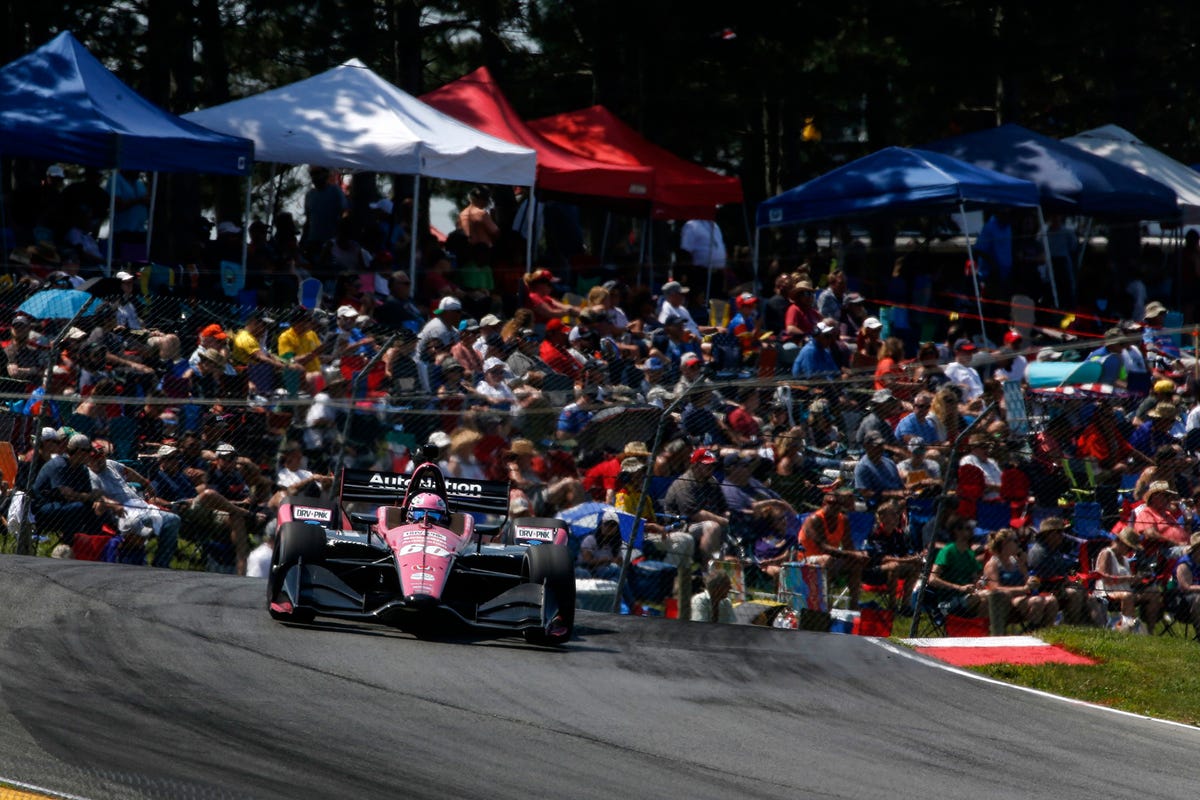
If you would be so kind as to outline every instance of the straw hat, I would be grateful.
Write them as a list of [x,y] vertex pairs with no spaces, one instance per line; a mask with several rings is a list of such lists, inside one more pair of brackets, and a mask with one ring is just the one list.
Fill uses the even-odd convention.
[[626,444],[621,456],[622,459],[631,457],[644,459],[650,457],[651,454],[644,442],[638,441],[631,441]]
[[1125,528],[1118,535],[1119,540],[1132,549],[1136,550],[1141,549],[1141,543],[1139,535],[1134,532],[1132,528]]
[[1148,502],[1155,494],[1161,493],[1165,493],[1171,496],[1178,496],[1178,492],[1174,491],[1171,485],[1168,481],[1152,481],[1149,486],[1146,493],[1145,498]]
[[510,443],[509,452],[516,455],[526,455],[530,456],[535,455],[536,451],[534,445],[530,440],[522,438],[516,438]]

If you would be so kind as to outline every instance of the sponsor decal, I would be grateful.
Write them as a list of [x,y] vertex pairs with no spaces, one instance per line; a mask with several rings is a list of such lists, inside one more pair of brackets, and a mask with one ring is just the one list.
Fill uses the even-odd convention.
[[515,537],[519,539],[553,542],[556,532],[554,529],[517,526],[515,530]]
[[[372,473],[368,481],[368,485],[374,488],[384,488],[407,489],[410,483],[412,476],[404,475]],[[481,497],[485,494],[482,484],[470,481],[458,480],[447,478],[444,482],[447,493],[463,496]],[[435,479],[427,474],[422,476],[416,488],[420,490],[435,491],[439,488]]]
[[417,543],[403,544],[396,552],[398,556],[403,556],[416,554],[424,552],[429,555],[439,558],[445,558],[451,556],[451,551],[435,544]]
[[295,520],[311,520],[329,523],[332,519],[332,510],[324,508],[317,508],[297,506],[292,506],[292,518]]

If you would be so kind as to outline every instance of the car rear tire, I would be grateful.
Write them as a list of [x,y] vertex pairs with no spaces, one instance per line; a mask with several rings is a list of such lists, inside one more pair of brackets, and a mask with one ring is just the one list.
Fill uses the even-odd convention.
[[542,544],[530,547],[526,554],[526,569],[529,582],[540,585],[545,584],[546,588],[554,593],[559,605],[558,617],[565,632],[551,634],[539,629],[525,631],[525,641],[535,644],[560,645],[569,640],[572,634],[575,612],[576,591],[574,571],[568,547],[561,545]]
[[290,612],[279,611],[274,606],[279,594],[283,578],[289,568],[300,560],[310,563],[322,560],[326,544],[326,534],[323,526],[300,522],[289,522],[279,526],[269,572],[267,598],[270,616],[275,620],[308,624],[316,617],[312,609],[300,609]]

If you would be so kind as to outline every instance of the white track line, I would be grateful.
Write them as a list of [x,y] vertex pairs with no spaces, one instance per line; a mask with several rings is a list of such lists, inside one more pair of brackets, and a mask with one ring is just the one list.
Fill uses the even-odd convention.
[[947,672],[970,678],[990,684],[1016,690],[1044,698],[1060,701],[1067,704],[1091,708],[1130,718],[1154,722],[1190,731],[1200,734],[1200,727],[1179,722],[1152,717],[1109,707],[1082,700],[1062,696],[1032,688],[1009,683],[956,667],[896,645],[887,640],[876,637],[863,637],[894,654],[907,658]]

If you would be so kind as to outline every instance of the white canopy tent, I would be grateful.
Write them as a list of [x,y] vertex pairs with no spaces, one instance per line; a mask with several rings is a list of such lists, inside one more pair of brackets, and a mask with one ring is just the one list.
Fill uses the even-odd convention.
[[1116,125],[1107,125],[1082,132],[1063,141],[1095,155],[1118,163],[1169,187],[1177,196],[1184,224],[1200,224],[1200,173],[1177,161],[1143,142],[1130,132]]
[[[536,152],[480,132],[432,108],[378,76],[357,59],[307,79],[243,99],[183,115],[188,120],[218,132],[244,137],[254,142],[256,161],[289,164],[309,164],[339,169],[415,175],[412,230],[416,234],[420,177],[532,187],[536,172]],[[417,235],[411,236],[410,268],[415,272]]]

